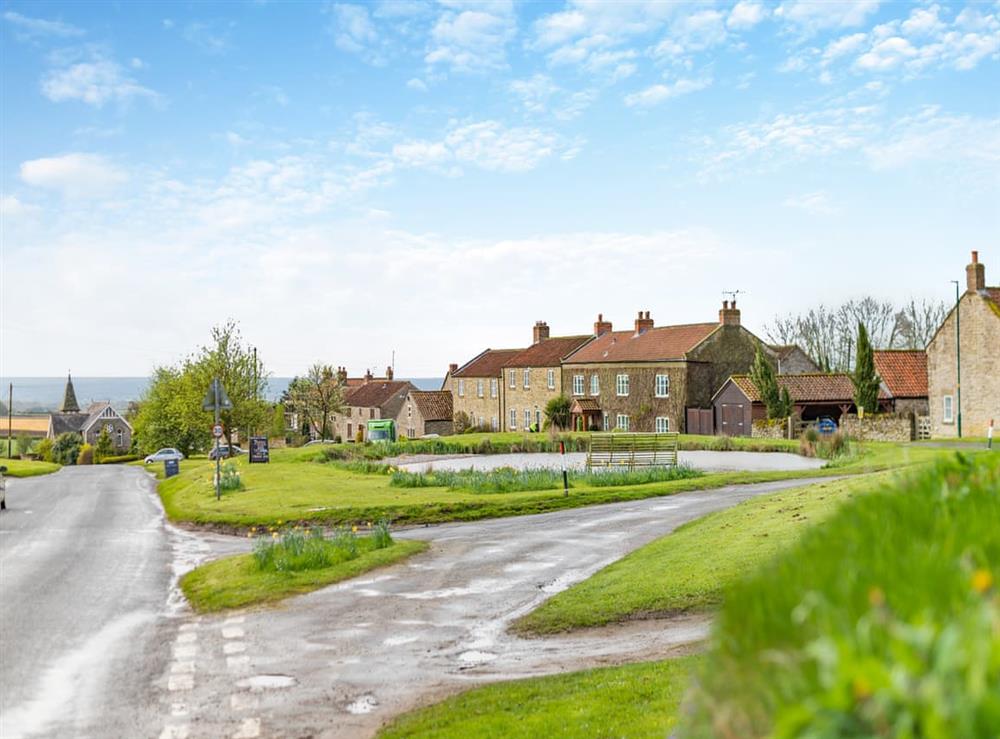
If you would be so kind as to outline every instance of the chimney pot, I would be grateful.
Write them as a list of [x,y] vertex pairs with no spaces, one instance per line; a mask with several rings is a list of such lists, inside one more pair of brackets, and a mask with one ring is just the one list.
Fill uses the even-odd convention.
[[739,326],[741,322],[741,315],[736,306],[736,302],[734,299],[732,302],[726,301],[723,302],[723,307],[719,312],[719,321],[722,326]]
[[533,330],[533,344],[537,344],[549,338],[550,334],[550,330],[548,324],[543,321],[536,321]]
[[612,322],[603,320],[603,314],[598,314],[597,320],[594,325],[594,335],[599,336],[612,331]]
[[643,312],[644,311],[639,311],[638,317],[635,322],[635,334],[638,335],[648,330],[653,328],[653,321],[650,317],[649,311]]
[[978,251],[974,249],[971,253],[972,257],[972,260],[971,260],[973,264],[978,263]]
[[386,376],[387,380],[393,380],[394,375],[394,371],[392,367],[388,366],[386,369]]

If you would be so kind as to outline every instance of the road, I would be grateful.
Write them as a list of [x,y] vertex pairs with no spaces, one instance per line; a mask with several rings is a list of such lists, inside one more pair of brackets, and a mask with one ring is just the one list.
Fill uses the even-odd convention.
[[210,617],[193,615],[178,597],[175,577],[204,559],[245,549],[248,540],[184,532],[165,524],[151,477],[135,467],[68,468],[54,475],[14,482],[0,525],[0,732],[3,737],[238,737],[370,737],[388,718],[427,701],[482,682],[668,656],[704,638],[708,622],[699,616],[610,627],[555,638],[524,640],[506,635],[509,623],[547,598],[642,545],[689,521],[757,495],[807,483],[802,480],[735,487],[517,518],[409,529],[396,535],[430,540],[432,549],[401,564],[289,601],[278,607]]

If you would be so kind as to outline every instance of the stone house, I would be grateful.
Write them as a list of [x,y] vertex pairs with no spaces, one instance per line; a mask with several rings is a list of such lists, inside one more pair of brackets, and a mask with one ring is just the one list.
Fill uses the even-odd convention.
[[891,397],[892,409],[897,414],[915,417],[927,416],[929,412],[927,372],[927,356],[925,350],[874,350],[873,355],[875,369],[882,382],[883,387]]
[[[639,313],[632,331],[613,331],[611,324],[600,319],[595,327],[595,338],[566,358],[563,364],[563,382],[573,403],[573,428],[646,432],[687,431],[689,411],[697,418],[710,417],[714,392],[732,375],[748,372],[759,345],[770,351],[757,337],[740,325],[740,313],[735,302],[724,301],[718,322],[656,327],[648,311]],[[713,433],[707,427],[700,433]]]
[[541,430],[544,423],[544,410],[549,401],[563,394],[562,360],[593,339],[594,335],[551,337],[547,323],[538,320],[533,328],[533,342],[531,346],[516,354],[507,361],[502,370],[503,374],[501,393],[501,415],[504,431]]
[[418,389],[408,381],[385,380],[372,378],[372,379],[346,391],[344,399],[344,413],[335,414],[331,423],[335,437],[339,436],[344,441],[355,441],[360,430],[362,440],[367,440],[367,421],[381,419],[396,419],[409,392]]
[[[1000,422],[1000,287],[986,285],[985,265],[978,260],[978,252],[972,251],[971,263],[966,267],[966,290],[947,316],[927,347],[927,369],[930,424],[932,437],[957,437],[960,418],[963,436],[984,436],[992,418]],[[960,354],[961,396],[959,404],[959,356]]]
[[396,418],[397,434],[410,438],[417,438],[432,434],[443,436],[454,433],[452,396],[449,390],[427,391],[411,390],[407,395]]
[[776,368],[777,374],[795,374],[816,373],[820,372],[820,368],[808,354],[797,345],[769,345],[776,361]]
[[452,394],[454,414],[465,413],[473,427],[496,431],[500,429],[503,410],[503,401],[501,384],[502,370],[507,362],[523,349],[488,349],[460,367],[455,364],[451,365],[442,385],[442,390],[449,390]]

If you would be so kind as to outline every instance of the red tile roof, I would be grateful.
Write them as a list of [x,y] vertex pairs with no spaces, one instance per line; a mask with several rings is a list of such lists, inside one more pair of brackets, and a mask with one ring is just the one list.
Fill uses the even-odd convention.
[[582,363],[648,361],[680,360],[719,326],[717,322],[696,324],[656,327],[645,331],[637,335],[632,331],[619,331],[603,334],[566,358],[567,363]]
[[506,362],[505,367],[556,367],[560,365],[561,360],[592,339],[593,335],[581,335],[579,336],[552,337],[539,342],[519,352]]
[[891,394],[898,398],[919,398],[928,396],[927,354],[921,350],[878,350],[873,352],[876,371]]
[[452,393],[446,390],[442,391],[427,391],[411,390],[409,396],[413,401],[425,421],[446,420],[451,420],[453,416],[453,404]]
[[[854,388],[849,375],[842,373],[825,374],[821,373],[811,373],[796,375],[779,375],[777,379],[779,387],[787,387],[793,402],[834,403],[853,403]],[[747,398],[754,402],[761,402],[761,397],[755,385],[748,375],[733,375],[731,378]],[[890,397],[880,388],[879,399],[885,399]]]
[[452,377],[498,377],[501,370],[512,357],[519,353],[523,349],[510,349],[496,350],[488,349],[481,354],[452,373]]
[[353,407],[381,407],[389,400],[397,394],[404,394],[410,390],[417,389],[409,381],[382,381],[374,380],[366,384],[348,390],[345,396],[345,405]]

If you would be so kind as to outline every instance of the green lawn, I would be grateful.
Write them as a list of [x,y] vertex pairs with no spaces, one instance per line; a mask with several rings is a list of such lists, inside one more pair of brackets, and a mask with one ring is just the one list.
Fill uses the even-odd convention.
[[757,498],[686,524],[671,534],[642,547],[584,581],[556,595],[515,623],[513,630],[524,635],[543,634],[634,619],[662,616],[670,613],[718,606],[725,588],[793,543],[806,528],[830,516],[842,502],[876,485],[894,473],[884,472],[841,480],[829,481]]
[[372,549],[365,537],[359,540],[360,555],[355,559],[338,562],[332,566],[288,572],[260,571],[252,554],[237,555],[207,563],[181,577],[180,586],[195,611],[212,612],[275,602],[288,597],[312,591],[340,581],[354,577],[370,570],[392,564],[428,548],[428,543],[420,541],[399,540],[382,549]]
[[584,739],[597,737],[664,738],[673,727],[689,674],[698,661],[698,656],[679,659],[596,669],[568,674],[500,683],[470,690],[435,705],[412,712],[395,720],[379,733],[379,739],[392,739],[417,736],[429,739],[461,738],[532,739],[539,737],[577,737]]
[[56,471],[60,469],[60,465],[53,463],[38,461],[32,461],[16,459],[1,459],[0,464],[8,468],[5,474],[7,476],[17,478],[29,477],[48,474]]

